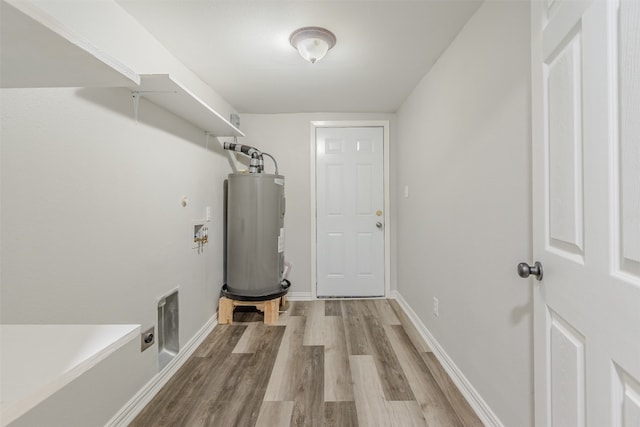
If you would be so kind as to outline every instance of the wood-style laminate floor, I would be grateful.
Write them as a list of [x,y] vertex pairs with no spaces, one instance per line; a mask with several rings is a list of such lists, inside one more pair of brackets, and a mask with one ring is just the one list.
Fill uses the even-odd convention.
[[461,395],[394,300],[365,300],[290,301],[288,310],[281,314],[279,325],[267,326],[262,323],[262,315],[256,312],[235,312],[233,325],[218,325],[185,364],[134,420],[131,426],[217,426],[255,426],[268,427],[291,426],[482,426],[481,422]]

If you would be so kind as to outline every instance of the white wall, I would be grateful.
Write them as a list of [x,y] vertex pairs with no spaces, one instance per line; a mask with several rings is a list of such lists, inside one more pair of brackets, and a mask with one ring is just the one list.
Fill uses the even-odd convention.
[[[142,98],[139,111],[139,123],[134,122],[131,91],[117,88],[91,89],[66,88],[62,89],[3,89],[1,93],[0,228],[2,257],[0,261],[0,322],[5,323],[136,323],[145,327],[157,324],[156,299],[178,286],[180,290],[180,344],[185,345],[214,315],[223,278],[223,181],[231,167],[215,138],[206,149],[204,132]],[[141,74],[169,73],[226,117],[234,110],[225,100],[200,80],[112,0],[81,2],[70,0],[32,0],[34,6],[58,21],[64,28]],[[105,391],[106,385],[83,380],[94,397],[87,402],[99,405],[101,409],[84,411],[95,418],[83,420],[88,425],[101,425],[158,372],[156,346],[143,353],[130,351],[115,370],[112,366],[100,375],[121,380]],[[212,207],[213,220],[209,225],[209,244],[200,252],[192,248],[193,220],[203,220],[206,206]],[[28,415],[46,419],[57,411],[51,403]],[[182,196],[189,197],[189,206],[181,207]],[[56,425],[52,417],[46,423]]]
[[[156,324],[156,299],[175,287],[180,286],[180,340],[182,346],[214,315],[223,278],[222,251],[223,180],[230,169],[226,157],[214,139],[206,150],[204,133],[186,122],[146,101],[141,100],[139,122],[133,121],[130,91],[123,89],[72,89],[2,89],[1,214],[2,251],[1,268],[1,322],[6,323],[130,323],[148,326]],[[123,365],[117,374],[123,382],[136,381],[137,390],[157,372],[156,346]],[[205,218],[205,206],[212,206],[213,221],[209,225],[209,243],[201,253],[191,248],[192,220]],[[121,407],[131,396],[112,394]],[[186,208],[180,204],[182,196],[190,198]]]
[[[313,177],[311,175],[311,140],[310,135],[311,121],[390,120],[390,151],[391,165],[395,164],[395,114],[312,113],[301,114],[241,114],[241,128],[247,137],[242,139],[242,143],[254,146],[276,157],[280,171],[286,178],[287,211],[285,217],[286,246],[285,257],[293,263],[293,269],[290,278],[292,282],[291,292],[311,295],[311,222],[312,214],[311,209],[310,188]],[[391,282],[393,288],[395,284],[395,261],[393,257],[395,250],[395,238],[392,238]],[[395,170],[392,166],[390,173],[391,186],[395,185]],[[267,172],[273,171],[270,159],[265,158]],[[394,212],[392,208],[391,216],[393,228],[394,224]]]
[[[527,2],[489,2],[484,3],[432,69],[417,86],[398,112],[398,290],[453,361],[506,426],[532,425],[532,343],[530,290],[526,281],[518,278],[515,268],[518,262],[531,259],[530,180],[529,15]],[[433,297],[439,298],[439,318],[432,314]],[[401,197],[404,185],[409,185],[409,198]]]

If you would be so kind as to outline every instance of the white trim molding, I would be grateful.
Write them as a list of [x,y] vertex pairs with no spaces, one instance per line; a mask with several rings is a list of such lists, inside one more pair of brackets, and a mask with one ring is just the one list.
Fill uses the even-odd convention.
[[456,365],[422,322],[407,302],[398,291],[394,291],[391,297],[396,299],[403,310],[407,315],[435,356],[454,383],[461,393],[478,416],[485,426],[498,427],[505,427],[500,420],[462,372]]
[[390,182],[390,120],[356,120],[354,121],[310,121],[310,178],[311,246],[311,278],[312,289],[311,294],[313,299],[317,298],[317,237],[316,232],[317,228],[316,207],[316,129],[320,128],[373,127],[383,127],[383,144],[384,150],[383,154],[384,204],[385,220],[384,235],[385,241],[384,245],[385,291],[385,296],[389,296],[391,291],[391,236],[393,225],[391,209]]
[[291,301],[307,301],[314,300],[315,298],[312,294],[311,292],[288,292],[286,296],[287,299]]
[[146,384],[106,423],[105,427],[127,427],[161,389],[175,374],[196,350],[214,328],[217,324],[217,319],[218,315],[217,311],[185,345],[171,361]]

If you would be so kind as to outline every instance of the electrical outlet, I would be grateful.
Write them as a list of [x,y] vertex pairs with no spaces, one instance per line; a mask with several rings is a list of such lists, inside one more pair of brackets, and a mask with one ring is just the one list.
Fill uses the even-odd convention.
[[439,302],[438,298],[434,297],[433,298],[433,312],[434,316],[438,317],[439,315]]

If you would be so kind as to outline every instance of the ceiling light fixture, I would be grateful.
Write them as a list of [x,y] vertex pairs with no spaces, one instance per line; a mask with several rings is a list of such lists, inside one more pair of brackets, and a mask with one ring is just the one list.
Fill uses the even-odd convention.
[[297,49],[300,55],[306,60],[313,63],[323,58],[326,54],[336,43],[336,36],[330,31],[320,27],[305,27],[295,30],[290,37],[290,42],[293,47]]

